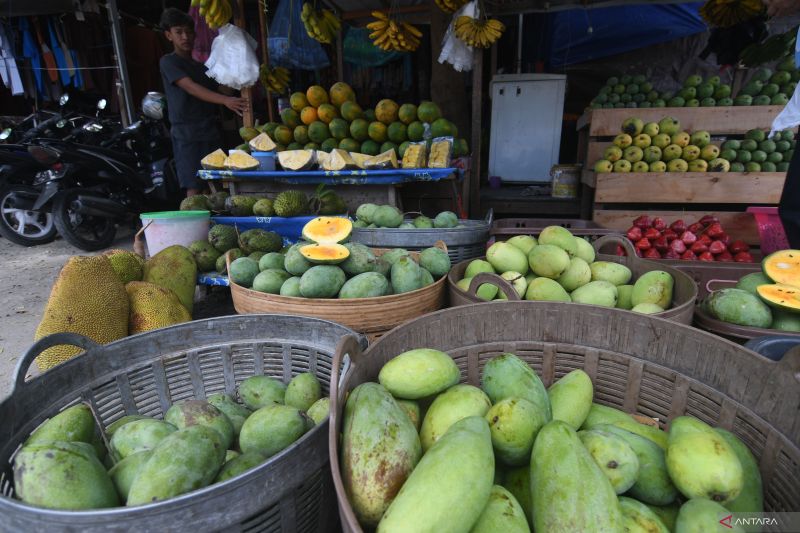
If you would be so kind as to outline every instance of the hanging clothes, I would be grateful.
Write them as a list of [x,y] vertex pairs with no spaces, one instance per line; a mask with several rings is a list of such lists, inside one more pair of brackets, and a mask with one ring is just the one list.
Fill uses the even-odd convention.
[[29,60],[32,72],[36,82],[36,87],[37,93],[43,97],[46,93],[44,83],[44,77],[41,68],[42,62],[40,52],[33,35],[28,19],[23,17],[19,21],[19,28],[22,35],[23,51],[23,56]]
[[71,83],[71,78],[65,57],[65,53],[61,46],[61,44],[57,39],[53,28],[52,19],[48,19],[47,24],[51,49],[58,69],[58,75],[63,86],[67,86]]
[[10,90],[11,94],[15,96],[24,94],[24,89],[15,58],[14,48],[14,44],[9,36],[13,35],[9,27],[0,23],[0,76],[5,86]]

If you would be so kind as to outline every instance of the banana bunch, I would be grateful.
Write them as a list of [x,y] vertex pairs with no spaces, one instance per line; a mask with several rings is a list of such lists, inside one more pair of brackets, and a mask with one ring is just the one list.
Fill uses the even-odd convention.
[[373,31],[370,35],[374,45],[385,51],[389,51],[393,50],[397,51],[406,52],[414,51],[418,48],[422,34],[417,28],[410,24],[397,21],[389,17],[386,13],[379,11],[373,11],[372,14],[376,20],[367,24],[367,28]]
[[278,67],[270,68],[267,64],[262,64],[259,70],[260,80],[265,89],[277,94],[282,94],[287,91],[290,78],[290,73],[286,68]]
[[724,28],[733,26],[762,14],[765,7],[761,0],[707,0],[704,5],[700,8],[700,13],[703,19],[712,26]]
[[308,35],[319,42],[327,44],[331,44],[338,33],[341,25],[340,21],[329,9],[316,10],[310,3],[304,2],[301,12],[301,17]]
[[445,13],[454,13],[466,4],[467,0],[435,0],[436,5]]
[[466,45],[476,48],[487,48],[497,41],[505,30],[505,26],[498,19],[477,19],[466,16],[459,16],[454,23],[454,30],[456,37],[463,41]]
[[204,17],[209,28],[213,29],[217,29],[229,22],[233,14],[233,9],[229,0],[192,0],[190,5],[199,7],[199,14]]

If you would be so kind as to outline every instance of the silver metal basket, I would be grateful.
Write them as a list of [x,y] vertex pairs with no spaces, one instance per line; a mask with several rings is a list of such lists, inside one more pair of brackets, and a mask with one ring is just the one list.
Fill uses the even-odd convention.
[[[287,381],[297,373],[314,372],[327,393],[333,356],[339,338],[354,331],[332,322],[304,317],[265,314],[232,316],[196,321],[137,335],[101,347],[82,336],[67,333],[51,335],[34,344],[18,363],[12,393],[0,405],[0,523],[0,531],[183,531],[316,532],[337,529],[336,499],[331,484],[327,445],[328,420],[314,428],[291,446],[241,476],[166,501],[142,506],[84,511],[66,511],[37,508],[14,499],[11,464],[18,447],[36,427],[61,410],[82,400],[90,403],[105,426],[127,414],[141,414],[160,418],[173,402],[190,398],[202,399],[215,392],[234,394],[239,383],[250,376],[264,374]],[[73,344],[87,352],[27,382],[24,375],[36,356],[49,347],[61,344]]]

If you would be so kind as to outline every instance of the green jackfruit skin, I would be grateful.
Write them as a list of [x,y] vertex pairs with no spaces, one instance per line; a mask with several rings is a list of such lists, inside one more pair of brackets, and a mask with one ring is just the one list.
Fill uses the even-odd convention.
[[146,282],[131,282],[126,285],[130,306],[129,331],[131,335],[190,321],[192,316],[183,306],[175,293],[168,289]]
[[308,199],[304,192],[293,190],[287,190],[278,194],[274,202],[274,208],[276,216],[281,217],[292,217],[301,215],[307,211]]
[[104,252],[103,255],[107,256],[114,270],[120,278],[123,283],[127,283],[131,281],[141,281],[143,276],[144,260],[141,256],[127,250],[114,249]]
[[193,254],[185,247],[178,245],[174,245],[162,250],[145,263],[144,276],[144,281],[150,282],[173,291],[178,297],[185,308],[191,313],[193,308],[193,302],[197,276],[197,266]]

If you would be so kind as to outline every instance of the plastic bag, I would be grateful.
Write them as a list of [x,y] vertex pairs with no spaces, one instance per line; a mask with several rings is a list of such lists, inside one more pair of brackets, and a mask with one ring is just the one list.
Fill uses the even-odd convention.
[[330,63],[325,51],[320,43],[308,36],[303,22],[300,17],[303,4],[303,0],[279,0],[272,23],[269,29],[268,45],[270,61],[273,66],[280,66],[291,69],[314,70],[328,67]]
[[450,63],[457,72],[472,70],[473,56],[473,49],[457,38],[453,30],[454,22],[461,16],[477,17],[478,11],[475,0],[468,3],[455,13],[453,17],[453,21],[448,28],[443,39],[442,50],[438,59],[439,63]]
[[800,84],[795,89],[792,97],[778,116],[774,120],[768,137],[772,138],[776,132],[794,128],[800,124]]
[[252,86],[259,78],[259,62],[255,52],[257,42],[243,30],[231,24],[227,24],[219,30],[219,34],[213,41],[210,55],[204,66],[208,67],[207,75],[223,85],[236,89]]
[[439,137],[432,140],[428,161],[428,168],[449,168],[453,150],[453,145],[454,141],[453,137]]

